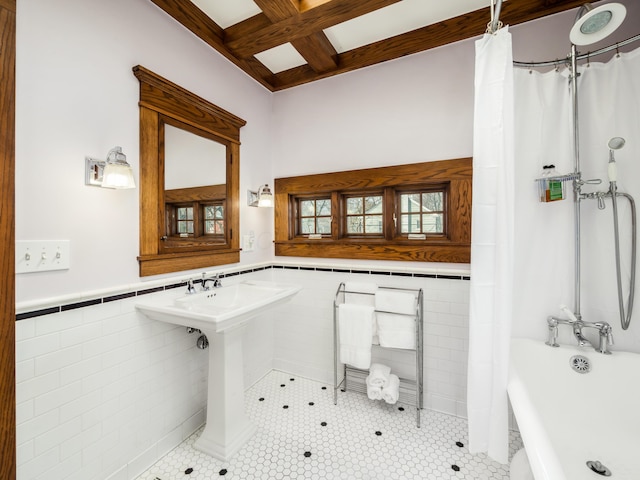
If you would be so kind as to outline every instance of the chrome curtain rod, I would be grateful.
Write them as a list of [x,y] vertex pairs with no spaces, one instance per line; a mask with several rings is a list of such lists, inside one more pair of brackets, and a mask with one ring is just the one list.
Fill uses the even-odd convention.
[[[580,60],[590,58],[613,50],[617,50],[618,48],[634,42],[640,39],[640,34],[639,34],[615,44],[587,53],[578,55],[575,59]],[[527,68],[557,66],[564,64],[568,64],[571,62],[570,55],[566,58],[561,60],[559,59],[553,61],[531,62],[527,62],[513,61],[513,65],[516,67]]]

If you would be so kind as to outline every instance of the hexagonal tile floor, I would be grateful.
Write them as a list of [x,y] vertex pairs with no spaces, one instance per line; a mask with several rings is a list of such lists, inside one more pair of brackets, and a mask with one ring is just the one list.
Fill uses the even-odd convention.
[[[414,407],[368,400],[367,396],[353,392],[340,392],[337,406],[333,404],[331,386],[281,372],[273,371],[248,390],[245,397],[247,415],[259,427],[256,434],[229,462],[222,462],[194,449],[192,444],[201,431],[195,433],[140,476],[136,480],[198,480],[221,478],[226,480],[249,479],[389,480],[422,479],[509,480],[509,467],[495,462],[482,455],[471,455],[467,449],[467,422],[463,419],[428,410],[422,410],[422,428],[416,428]],[[519,435],[512,432],[510,454],[515,453],[522,445]]]

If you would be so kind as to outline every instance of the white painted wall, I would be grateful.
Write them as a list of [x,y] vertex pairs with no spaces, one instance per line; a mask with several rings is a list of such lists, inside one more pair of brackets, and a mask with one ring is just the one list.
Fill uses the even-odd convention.
[[[140,64],[246,120],[248,124],[241,129],[241,199],[246,198],[246,189],[271,181],[269,161],[272,98],[270,93],[147,0],[62,0],[54,2],[20,0],[17,5],[16,182],[16,240],[71,239],[71,268],[67,271],[18,275],[16,279],[17,302],[138,282],[138,190],[116,191],[84,186],[84,156],[104,158],[110,148],[120,144],[137,173],[139,162],[138,93],[140,85],[130,69]],[[241,201],[241,234],[253,230],[261,241],[254,252],[242,254],[241,261],[257,262],[271,257],[270,243],[261,236],[265,231],[270,240],[272,225],[270,213],[251,208]]]

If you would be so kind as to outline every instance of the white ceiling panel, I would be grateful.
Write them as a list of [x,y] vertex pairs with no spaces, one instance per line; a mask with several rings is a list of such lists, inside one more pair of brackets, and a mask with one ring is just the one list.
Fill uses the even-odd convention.
[[220,26],[224,29],[241,21],[261,13],[261,9],[251,0],[191,0],[196,6],[206,14]]
[[272,73],[276,73],[308,63],[306,61],[290,43],[287,43],[256,54],[255,57],[267,67]]
[[[323,30],[339,54],[380,40],[398,35],[460,15],[486,7],[487,11],[487,24],[490,20],[489,0],[457,0],[453,1],[431,0],[404,0],[376,11]],[[479,36],[485,32],[478,32]]]

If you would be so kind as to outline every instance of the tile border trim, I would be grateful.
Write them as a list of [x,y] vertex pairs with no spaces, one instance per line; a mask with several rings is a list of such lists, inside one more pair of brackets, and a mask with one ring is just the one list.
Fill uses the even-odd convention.
[[[372,271],[365,268],[356,268],[317,266],[300,266],[275,263],[258,267],[252,267],[224,274],[220,273],[221,279],[272,269],[341,273],[398,276],[402,277],[425,278],[456,280],[470,280],[470,275],[466,274],[455,275],[434,273],[404,272],[377,269]],[[187,286],[187,280],[175,283],[175,279],[168,279],[168,284],[147,288],[134,289],[116,294],[68,303],[64,303],[44,308],[38,308],[17,313],[15,320],[18,321],[80,308],[87,307],[154,293],[170,290]],[[200,279],[194,280],[195,284],[202,283]]]

